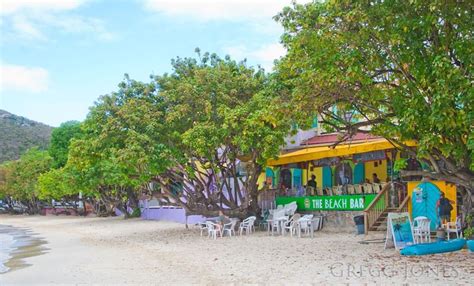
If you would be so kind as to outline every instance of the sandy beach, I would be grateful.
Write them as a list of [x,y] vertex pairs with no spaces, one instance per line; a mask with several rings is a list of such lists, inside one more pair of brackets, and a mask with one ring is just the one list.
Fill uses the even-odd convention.
[[[413,257],[401,257],[396,250],[384,250],[384,244],[379,242],[385,234],[376,233],[366,237],[350,234],[321,231],[316,233],[314,238],[269,237],[266,232],[258,232],[249,236],[213,239],[200,236],[198,228],[185,229],[184,225],[168,222],[146,221],[138,219],[124,220],[120,218],[47,217],[35,216],[0,216],[0,224],[30,229],[36,236],[45,240],[46,253],[24,259],[30,266],[13,270],[0,275],[0,285],[75,284],[204,284],[217,285],[227,283],[244,284],[366,284],[402,284],[469,285],[474,277],[474,255],[465,250],[453,253]],[[359,243],[364,240],[374,243]]]

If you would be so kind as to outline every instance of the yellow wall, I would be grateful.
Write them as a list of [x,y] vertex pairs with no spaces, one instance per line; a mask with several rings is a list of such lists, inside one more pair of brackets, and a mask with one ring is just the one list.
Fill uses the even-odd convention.
[[262,188],[266,179],[266,175],[265,171],[263,172],[259,175],[257,183],[258,187],[258,189]]
[[[453,222],[457,221],[456,220],[457,214],[457,205],[456,190],[456,186],[452,184],[448,183],[444,181],[428,181],[431,183],[437,186],[440,190],[440,191],[444,193],[446,198],[455,203],[452,204],[453,208],[453,209],[451,213],[451,217],[450,221]],[[408,182],[408,197],[409,195],[410,199],[408,202],[408,211],[411,216],[412,210],[412,205],[411,201],[413,190],[422,182],[420,181],[410,181],[412,182]]]
[[[322,185],[322,168],[320,167],[314,167],[312,171],[311,170],[311,166],[309,170],[304,169],[303,171],[302,169],[303,175],[303,185],[307,185],[308,180],[311,179],[311,175],[315,175],[318,188],[320,188]],[[308,172],[308,177],[307,175]]]
[[[364,168],[365,170],[365,178],[370,180],[370,182],[373,182],[372,175],[374,173],[376,173],[381,182],[386,182],[387,178],[387,160],[383,160],[379,161],[375,161],[365,162]],[[377,162],[379,166],[375,167],[375,166],[375,162]],[[381,162],[381,164],[378,163]]]

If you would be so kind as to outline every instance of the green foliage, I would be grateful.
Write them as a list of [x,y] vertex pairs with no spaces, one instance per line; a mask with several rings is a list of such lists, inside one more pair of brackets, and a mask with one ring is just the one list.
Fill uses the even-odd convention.
[[395,172],[398,172],[402,170],[406,169],[407,165],[407,159],[402,158],[400,159],[395,161],[393,168]]
[[47,151],[41,151],[35,148],[29,150],[16,161],[10,161],[0,165],[0,192],[5,196],[11,197],[12,199],[32,204],[36,201],[38,195],[37,182],[38,178],[41,174],[46,172],[51,168],[52,160]]
[[141,217],[141,209],[137,207],[136,209],[135,207],[130,215],[130,217]]
[[18,116],[12,114],[0,109],[0,163],[11,160],[16,160],[29,149],[33,147],[37,147],[42,150],[47,149],[49,143],[52,127]]
[[163,171],[167,164],[167,150],[163,143],[165,139],[161,137],[167,132],[161,131],[166,127],[163,123],[164,109],[160,98],[155,91],[155,86],[131,80],[126,76],[125,81],[119,84],[119,90],[109,95],[102,96],[91,110],[82,125],[83,135],[78,139],[74,139],[70,145],[68,161],[66,167],[67,171],[74,174],[76,186],[83,190],[95,190],[98,195],[119,204],[133,198],[140,187],[149,182],[154,175]]
[[464,231],[464,237],[467,239],[474,239],[474,231],[473,218],[473,214],[472,213],[468,215],[467,215],[465,219],[467,226],[467,227]]
[[64,168],[54,169],[54,168],[44,173],[39,176],[37,186],[38,198],[42,200],[49,200],[53,199],[58,200],[69,198],[76,199],[81,192],[85,196],[89,196],[93,197],[97,194],[93,190],[85,188],[81,188],[82,184],[80,182],[81,178],[78,174],[73,172],[70,168],[62,167]]
[[[323,117],[324,124],[352,133],[365,126],[370,126],[374,133],[399,142],[415,139],[418,143],[418,156],[430,161],[439,178],[448,178],[452,181],[473,190],[474,178],[474,135],[473,131],[474,123],[472,76],[474,47],[473,35],[472,8],[468,1],[344,1],[330,0],[285,8],[276,18],[286,30],[281,39],[289,51],[280,62],[277,74],[291,91],[294,118],[307,118],[317,112]],[[357,122],[352,119],[351,114],[356,116]]]
[[[257,188],[256,181],[268,158],[276,156],[290,128],[286,115],[286,109],[278,97],[278,84],[268,77],[263,70],[247,67],[245,62],[237,62],[227,57],[223,59],[214,54],[205,53],[201,56],[198,50],[199,60],[189,58],[172,60],[173,73],[155,77],[160,96],[162,96],[167,109],[165,116],[169,141],[165,142],[175,163],[166,173],[158,176],[161,186],[168,190],[168,195],[175,196],[175,200],[179,198],[173,190],[173,183],[185,181],[182,185],[185,190],[188,211],[199,213],[218,209],[224,205],[232,210],[242,207],[246,209],[248,205],[240,206],[238,202],[243,200],[242,188],[246,190],[248,200],[256,194]],[[245,168],[248,175],[241,179],[237,170],[242,161],[246,163]],[[232,188],[236,195],[225,197],[221,191]],[[244,187],[237,184],[229,186],[226,180],[241,181]],[[200,192],[205,193],[213,199],[207,200]],[[217,197],[212,197],[211,192]]]
[[65,166],[68,156],[69,146],[72,139],[80,137],[82,133],[80,125],[80,122],[74,121],[69,121],[64,123],[63,123],[58,127],[53,129],[51,136],[51,141],[49,149],[49,153],[54,160],[53,165],[54,168],[59,168]]
[[194,156],[205,157],[207,161],[212,161],[218,149],[226,146],[234,148],[234,155],[249,155],[256,152],[259,163],[264,164],[266,159],[278,154],[278,148],[283,142],[283,138],[288,132],[289,128],[284,119],[285,113],[275,94],[270,91],[267,78],[262,70],[255,70],[246,66],[244,62],[235,62],[229,58],[223,59],[214,54],[205,53],[199,61],[192,59],[177,59],[172,62],[174,70],[172,75],[166,74],[155,78],[159,87],[160,94],[165,99],[168,109],[166,115],[166,120],[172,130],[175,141],[174,146],[182,146],[189,159]]

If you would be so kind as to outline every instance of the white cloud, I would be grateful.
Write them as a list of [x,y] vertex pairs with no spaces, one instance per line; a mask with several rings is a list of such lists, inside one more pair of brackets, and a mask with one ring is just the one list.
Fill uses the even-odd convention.
[[[143,0],[146,8],[155,12],[163,13],[169,16],[178,16],[191,17],[195,19],[205,21],[213,20],[246,21],[272,17],[282,10],[283,7],[292,5],[290,0]],[[309,0],[301,0],[297,3],[303,3],[310,2]]]
[[0,93],[9,90],[32,92],[36,93],[46,91],[48,88],[49,78],[49,74],[47,70],[43,68],[39,67],[29,67],[17,65],[5,64],[1,63],[0,66]]
[[286,50],[281,44],[275,43],[263,45],[254,49],[243,45],[229,46],[224,48],[224,52],[230,55],[234,60],[240,60],[246,58],[254,61],[261,65],[265,70],[270,71],[273,66],[274,60],[278,59],[286,54]]
[[17,32],[21,37],[29,39],[34,39],[43,40],[46,38],[45,37],[41,31],[33,24],[31,22],[29,19],[23,16],[19,15],[20,16],[13,16],[12,20],[12,24],[13,30]]
[[21,12],[26,10],[43,11],[62,11],[75,9],[85,2],[84,0],[2,0],[0,6],[0,14],[11,14]]
[[[74,11],[89,0],[1,0],[0,11],[2,25],[4,29],[11,39],[48,40],[48,34],[53,34],[57,35],[57,32],[73,33],[80,34],[91,35],[101,40],[107,41],[115,39],[115,35],[107,30],[103,21],[99,19],[77,15]],[[54,33],[50,30],[54,28]]]
[[93,35],[101,40],[107,41],[115,39],[116,35],[105,28],[105,24],[102,20],[93,18],[86,18],[78,16],[70,15],[52,15],[45,15],[41,18],[33,18],[37,23],[41,23],[53,27],[58,28],[63,31],[69,33],[78,33],[89,34]]

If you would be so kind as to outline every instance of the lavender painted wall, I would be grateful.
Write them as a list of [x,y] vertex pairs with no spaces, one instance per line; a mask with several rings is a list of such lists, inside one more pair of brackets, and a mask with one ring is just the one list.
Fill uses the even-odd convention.
[[[151,220],[159,220],[176,222],[185,224],[186,222],[185,210],[181,208],[158,208],[142,208],[142,212],[141,217],[142,219]],[[189,224],[193,224],[207,220],[204,216],[196,215],[192,215],[188,216],[187,223]]]
[[[174,208],[154,206],[148,207],[149,203],[148,201],[140,200],[139,204],[141,211],[141,218],[147,220],[155,220],[170,221],[185,224],[186,220],[185,210],[181,208]],[[187,217],[187,224],[193,224],[205,221],[207,218],[199,215],[192,215]],[[118,216],[123,216],[122,212],[116,208],[114,213]],[[133,210],[129,207],[129,214]]]

